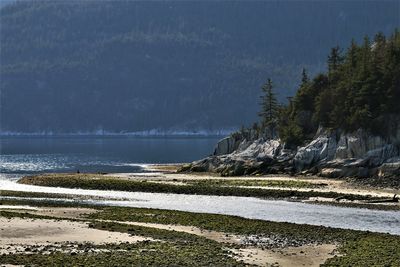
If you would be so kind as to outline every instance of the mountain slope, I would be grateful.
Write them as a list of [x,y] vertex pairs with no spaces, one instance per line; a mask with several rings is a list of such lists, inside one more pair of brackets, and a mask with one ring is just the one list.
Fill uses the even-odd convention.
[[288,95],[293,95],[303,66],[313,74],[323,70],[328,48],[334,44],[347,44],[353,36],[360,41],[364,35],[382,31],[389,34],[399,23],[397,11],[400,5],[397,1],[373,2],[207,2],[178,2],[86,1],[52,2],[24,1],[3,7],[0,11],[1,39],[0,85],[1,95],[1,131],[29,132],[46,131],[61,132],[94,131],[100,129],[111,131],[138,131],[152,129],[217,129],[234,127],[254,121],[258,105],[259,87],[267,77],[272,77],[282,102]]

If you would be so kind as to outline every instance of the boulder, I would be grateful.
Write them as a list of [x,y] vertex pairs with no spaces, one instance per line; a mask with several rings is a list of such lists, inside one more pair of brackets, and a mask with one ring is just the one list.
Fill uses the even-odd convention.
[[319,175],[322,177],[333,178],[338,178],[343,176],[343,170],[339,168],[324,168],[320,171]]
[[377,176],[381,178],[388,177],[394,177],[398,179],[400,179],[400,157],[395,157],[397,158],[392,158],[388,160],[379,167],[377,172]]

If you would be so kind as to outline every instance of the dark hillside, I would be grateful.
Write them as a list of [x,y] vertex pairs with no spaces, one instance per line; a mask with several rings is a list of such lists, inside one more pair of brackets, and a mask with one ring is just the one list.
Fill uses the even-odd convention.
[[360,43],[365,34],[371,35],[379,31],[389,35],[399,23],[399,1],[365,1],[250,2],[170,1],[160,2],[106,1],[22,1],[0,8],[1,39],[0,70],[1,110],[0,131],[31,132],[46,131],[61,132],[94,131],[100,129],[111,131],[139,131],[157,128],[163,130],[174,129],[178,130],[213,129],[236,127],[255,120],[260,85],[269,77],[273,79],[281,102],[294,93],[303,67],[307,68],[312,75],[324,69],[328,49],[334,44],[347,45],[353,37]]

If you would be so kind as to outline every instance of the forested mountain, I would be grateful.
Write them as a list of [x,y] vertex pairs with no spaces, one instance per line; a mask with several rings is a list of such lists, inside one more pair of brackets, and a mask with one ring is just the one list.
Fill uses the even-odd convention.
[[280,101],[285,101],[287,96],[294,95],[303,67],[312,75],[325,69],[326,52],[334,45],[345,46],[353,38],[360,44],[365,35],[372,35],[379,31],[389,35],[399,24],[399,1],[258,1],[214,1],[142,1],[21,1],[0,8],[0,49],[1,131],[24,132],[68,132],[105,130],[110,131],[139,131],[152,129],[169,130],[190,130],[207,129],[212,130],[239,126],[254,121],[258,110],[259,89],[268,77],[272,79]]

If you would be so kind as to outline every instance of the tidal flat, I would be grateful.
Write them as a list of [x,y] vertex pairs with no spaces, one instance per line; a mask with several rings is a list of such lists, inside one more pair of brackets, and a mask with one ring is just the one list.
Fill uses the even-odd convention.
[[[253,220],[234,216],[153,209],[110,207],[92,207],[85,205],[69,207],[65,205],[56,207],[48,203],[44,205],[34,202],[25,201],[25,207],[9,202],[5,211],[0,208],[1,233],[0,264],[39,266],[63,265],[68,266],[108,266],[117,264],[119,266],[133,265],[152,266],[272,266],[296,266],[300,263],[309,266],[347,266],[352,262],[352,266],[398,266],[400,262],[400,236],[316,226]],[[27,205],[35,209],[26,209]]]
[[[395,196],[399,191],[395,189],[385,189],[372,187],[360,186],[342,180],[324,179],[313,177],[267,176],[257,176],[226,178],[217,177],[204,174],[180,174],[170,171],[171,167],[167,171],[150,173],[118,174],[76,174],[72,173],[60,174],[49,174],[29,176],[24,177],[17,182],[21,185],[29,185],[68,188],[72,189],[76,188],[90,190],[108,190],[134,192],[162,193],[196,195],[252,197],[264,199],[279,199],[340,206],[361,207],[376,209],[399,210],[398,200]],[[9,191],[3,191],[5,195],[14,195]],[[51,197],[56,197],[58,194],[46,193]],[[164,170],[159,165],[156,170]],[[35,196],[34,192],[26,193]],[[101,196],[96,196],[101,200]]]
[[[109,197],[87,196],[83,190],[80,194],[32,191],[0,190],[0,212],[1,232],[0,264],[35,266],[133,266],[343,266],[400,266],[400,236],[396,235],[313,225],[253,219],[229,215],[150,208],[110,206],[106,204],[99,205],[95,203]],[[178,174],[171,170],[165,171],[159,166],[157,172],[142,174],[51,174],[23,177],[17,185],[31,185],[55,188],[75,188],[107,191],[172,193],[179,195],[250,197],[265,199],[362,207],[374,210],[386,209],[395,212],[400,209],[398,203],[369,203],[392,198],[393,191],[373,188],[357,188],[343,181],[321,179],[313,177],[279,177],[273,176],[224,178],[201,174]],[[86,201],[94,197],[94,202]]]

